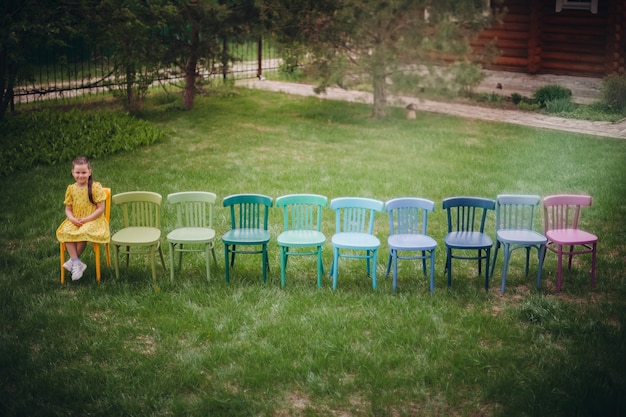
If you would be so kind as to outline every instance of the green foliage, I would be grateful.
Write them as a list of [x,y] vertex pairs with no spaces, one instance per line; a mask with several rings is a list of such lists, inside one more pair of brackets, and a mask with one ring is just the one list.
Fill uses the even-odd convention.
[[613,74],[605,78],[603,81],[601,92],[602,96],[602,102],[612,110],[616,112],[622,112],[626,110],[626,75]]
[[80,154],[94,159],[120,152],[126,152],[141,146],[149,145],[163,139],[165,135],[162,130],[147,122],[132,117],[125,113],[102,112],[89,112],[77,110],[64,111],[44,110],[42,111],[25,113],[0,121],[1,140],[2,146],[0,150],[0,177],[5,175],[43,165],[51,165],[68,162]]
[[545,106],[546,110],[550,113],[558,114],[571,112],[576,108],[575,104],[571,102],[570,98],[560,98],[556,99],[552,99],[545,102]]
[[517,93],[512,93],[511,96],[511,100],[513,104],[518,105],[523,100],[523,96],[521,94]]
[[569,89],[556,84],[549,84],[539,88],[534,92],[533,97],[538,104],[541,108],[546,107],[546,102],[553,100],[564,99],[571,99],[572,93]]

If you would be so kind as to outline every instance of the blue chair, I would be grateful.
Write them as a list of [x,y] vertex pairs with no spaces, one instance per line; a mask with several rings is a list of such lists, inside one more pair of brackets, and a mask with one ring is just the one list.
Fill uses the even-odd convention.
[[[485,288],[488,292],[489,282],[489,271],[490,255],[493,244],[492,240],[484,231],[488,211],[495,209],[495,201],[490,199],[475,197],[451,197],[443,200],[443,208],[447,213],[448,232],[444,240],[446,248],[446,268],[448,280],[448,287],[451,287],[452,265],[452,259],[473,260],[478,260],[478,273],[481,274],[483,260],[485,260]],[[463,250],[461,254],[454,255],[455,251]],[[476,255],[471,255],[467,252],[476,251]]]
[[[284,230],[277,239],[281,254],[281,285],[284,289],[288,256],[296,256],[317,255],[317,285],[321,288],[324,270],[322,259],[322,249],[326,239],[325,235],[321,232],[322,208],[328,205],[328,197],[312,194],[294,194],[282,196],[276,199],[276,207],[283,208]],[[305,247],[314,248],[312,251],[295,250]]]
[[[390,251],[386,274],[388,276],[393,263],[393,288],[395,292],[397,285],[397,271],[398,259],[411,260],[422,260],[423,272],[426,276],[426,259],[430,259],[430,292],[434,293],[434,272],[435,250],[438,244],[433,238],[427,235],[427,229],[428,213],[434,211],[434,202],[421,198],[406,197],[389,200],[385,204],[385,209],[388,213],[389,217],[390,235],[388,239],[388,244]],[[401,255],[400,252],[420,252],[420,254],[406,255]]]
[[538,252],[538,263],[537,286],[539,290],[541,279],[542,269],[547,240],[545,236],[538,232],[534,231],[534,214],[540,202],[540,197],[535,195],[498,195],[496,201],[496,245],[491,272],[493,276],[499,248],[503,245],[504,259],[502,274],[501,294],[504,294],[507,272],[511,254],[514,250],[524,248],[526,252],[525,272],[527,277],[529,272],[529,260],[531,248],[536,248]]
[[214,247],[215,233],[213,226],[213,211],[216,195],[210,192],[194,191],[187,191],[169,194],[167,198],[168,203],[173,204],[176,208],[177,219],[176,228],[169,233],[166,239],[169,244],[170,254],[170,276],[172,283],[174,279],[174,264],[175,252],[179,253],[178,268],[182,267],[182,258],[183,252],[203,252],[206,258],[206,266],[207,280],[210,280],[210,253],[217,265]]
[[[336,232],[332,237],[331,241],[333,248],[333,260],[331,271],[333,282],[333,290],[337,288],[338,268],[339,257],[366,259],[366,273],[372,277],[372,288],[376,290],[376,273],[378,250],[380,246],[380,241],[373,233],[375,217],[375,213],[383,210],[385,204],[381,201],[367,198],[349,197],[340,197],[332,200],[329,207],[336,212]],[[365,254],[355,253],[365,251]]]
[[[267,277],[267,273],[269,269],[268,254],[268,245],[270,238],[270,234],[268,230],[268,215],[273,203],[272,198],[264,195],[256,194],[239,194],[226,197],[223,201],[223,206],[230,209],[231,229],[222,236],[225,252],[225,272],[226,282],[230,282],[230,267],[234,267],[236,254],[262,254],[263,280],[265,284]],[[236,249],[242,246],[261,246],[261,249]]]

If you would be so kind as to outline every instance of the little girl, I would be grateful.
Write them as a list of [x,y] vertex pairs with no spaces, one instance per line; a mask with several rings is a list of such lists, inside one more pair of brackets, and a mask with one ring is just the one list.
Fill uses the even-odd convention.
[[79,258],[88,242],[108,243],[110,239],[109,225],[104,215],[106,196],[100,183],[93,181],[90,163],[86,157],[77,157],[72,164],[72,174],[76,182],[67,187],[64,201],[66,218],[56,231],[57,240],[64,242],[70,258],[62,267],[71,272],[73,281],[81,278],[87,266]]

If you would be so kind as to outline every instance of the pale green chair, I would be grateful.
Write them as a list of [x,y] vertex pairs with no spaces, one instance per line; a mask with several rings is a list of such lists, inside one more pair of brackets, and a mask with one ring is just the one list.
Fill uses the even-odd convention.
[[[285,287],[287,262],[289,256],[317,255],[317,285],[321,288],[324,270],[322,259],[322,248],[327,239],[321,231],[322,209],[328,205],[327,197],[314,194],[292,194],[278,197],[276,201],[276,207],[283,208],[284,230],[277,239],[281,254],[281,286]],[[307,247],[315,250],[302,251]]]
[[[234,267],[236,254],[262,254],[263,282],[266,282],[269,267],[268,254],[268,245],[270,238],[270,233],[268,229],[268,221],[269,209],[274,204],[271,197],[259,194],[239,194],[226,197],[223,201],[224,207],[230,209],[231,229],[222,236],[225,253],[225,274],[226,282],[230,282],[230,268]],[[260,249],[254,248],[260,246]]]
[[130,254],[150,254],[153,280],[156,280],[156,252],[159,252],[164,271],[165,264],[160,241],[161,237],[160,222],[160,207],[162,200],[162,195],[153,192],[137,191],[117,194],[112,197],[112,204],[120,206],[123,214],[123,228],[115,233],[111,238],[111,244],[114,248],[114,262],[116,278],[119,278],[119,254],[126,254],[126,262],[128,267]]
[[207,280],[210,280],[210,252],[216,265],[217,263],[214,248],[214,242],[216,234],[213,228],[213,210],[216,199],[216,195],[210,192],[191,191],[169,194],[167,198],[168,203],[175,205],[177,217],[176,228],[169,233],[166,239],[169,244],[170,260],[170,275],[172,282],[174,278],[174,265],[175,251],[179,254],[178,266],[179,270],[182,265],[182,258],[183,252],[203,252],[206,257],[206,264]]

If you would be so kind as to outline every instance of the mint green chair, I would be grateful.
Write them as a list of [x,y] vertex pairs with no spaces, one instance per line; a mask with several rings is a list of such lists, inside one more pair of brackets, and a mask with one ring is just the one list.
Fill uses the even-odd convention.
[[121,207],[123,215],[123,228],[111,236],[111,244],[114,248],[114,262],[116,278],[119,278],[119,254],[125,254],[128,267],[130,254],[146,254],[150,255],[153,280],[156,280],[156,252],[159,252],[164,271],[165,265],[162,249],[160,242],[161,237],[160,222],[160,207],[162,200],[162,195],[153,192],[137,191],[117,194],[112,197],[112,203]]
[[[236,254],[262,254],[263,282],[266,282],[269,267],[268,256],[268,245],[270,238],[270,234],[268,230],[268,219],[269,209],[273,204],[272,198],[264,195],[256,194],[237,194],[224,198],[223,206],[230,209],[231,229],[222,236],[225,253],[225,272],[226,282],[230,282],[230,268],[234,266]],[[237,249],[242,246],[261,246],[261,249]]]
[[166,235],[170,251],[170,279],[174,281],[174,264],[175,252],[179,254],[178,269],[182,267],[182,256],[184,252],[204,252],[206,259],[207,280],[210,280],[210,255],[212,254],[215,264],[217,264],[214,247],[216,233],[213,227],[213,211],[216,198],[215,193],[198,191],[188,191],[169,194],[167,198],[168,202],[176,206],[176,228]]
[[[317,285],[321,288],[324,270],[322,259],[322,249],[326,239],[325,235],[321,232],[322,209],[328,205],[327,197],[313,194],[293,194],[279,197],[276,201],[276,207],[283,208],[284,230],[277,239],[281,254],[281,285],[284,289],[286,279],[285,279],[288,256],[298,256],[317,255]],[[297,250],[306,247],[315,249],[307,251]]]
[[349,258],[358,258],[366,260],[366,272],[372,279],[372,287],[376,290],[376,274],[378,250],[380,246],[380,241],[373,233],[376,213],[384,210],[384,202],[368,198],[350,197],[334,198],[330,204],[330,209],[336,212],[336,231],[331,240],[333,248],[333,260],[331,271],[333,282],[333,290],[337,288],[338,272],[338,262],[340,257]]

